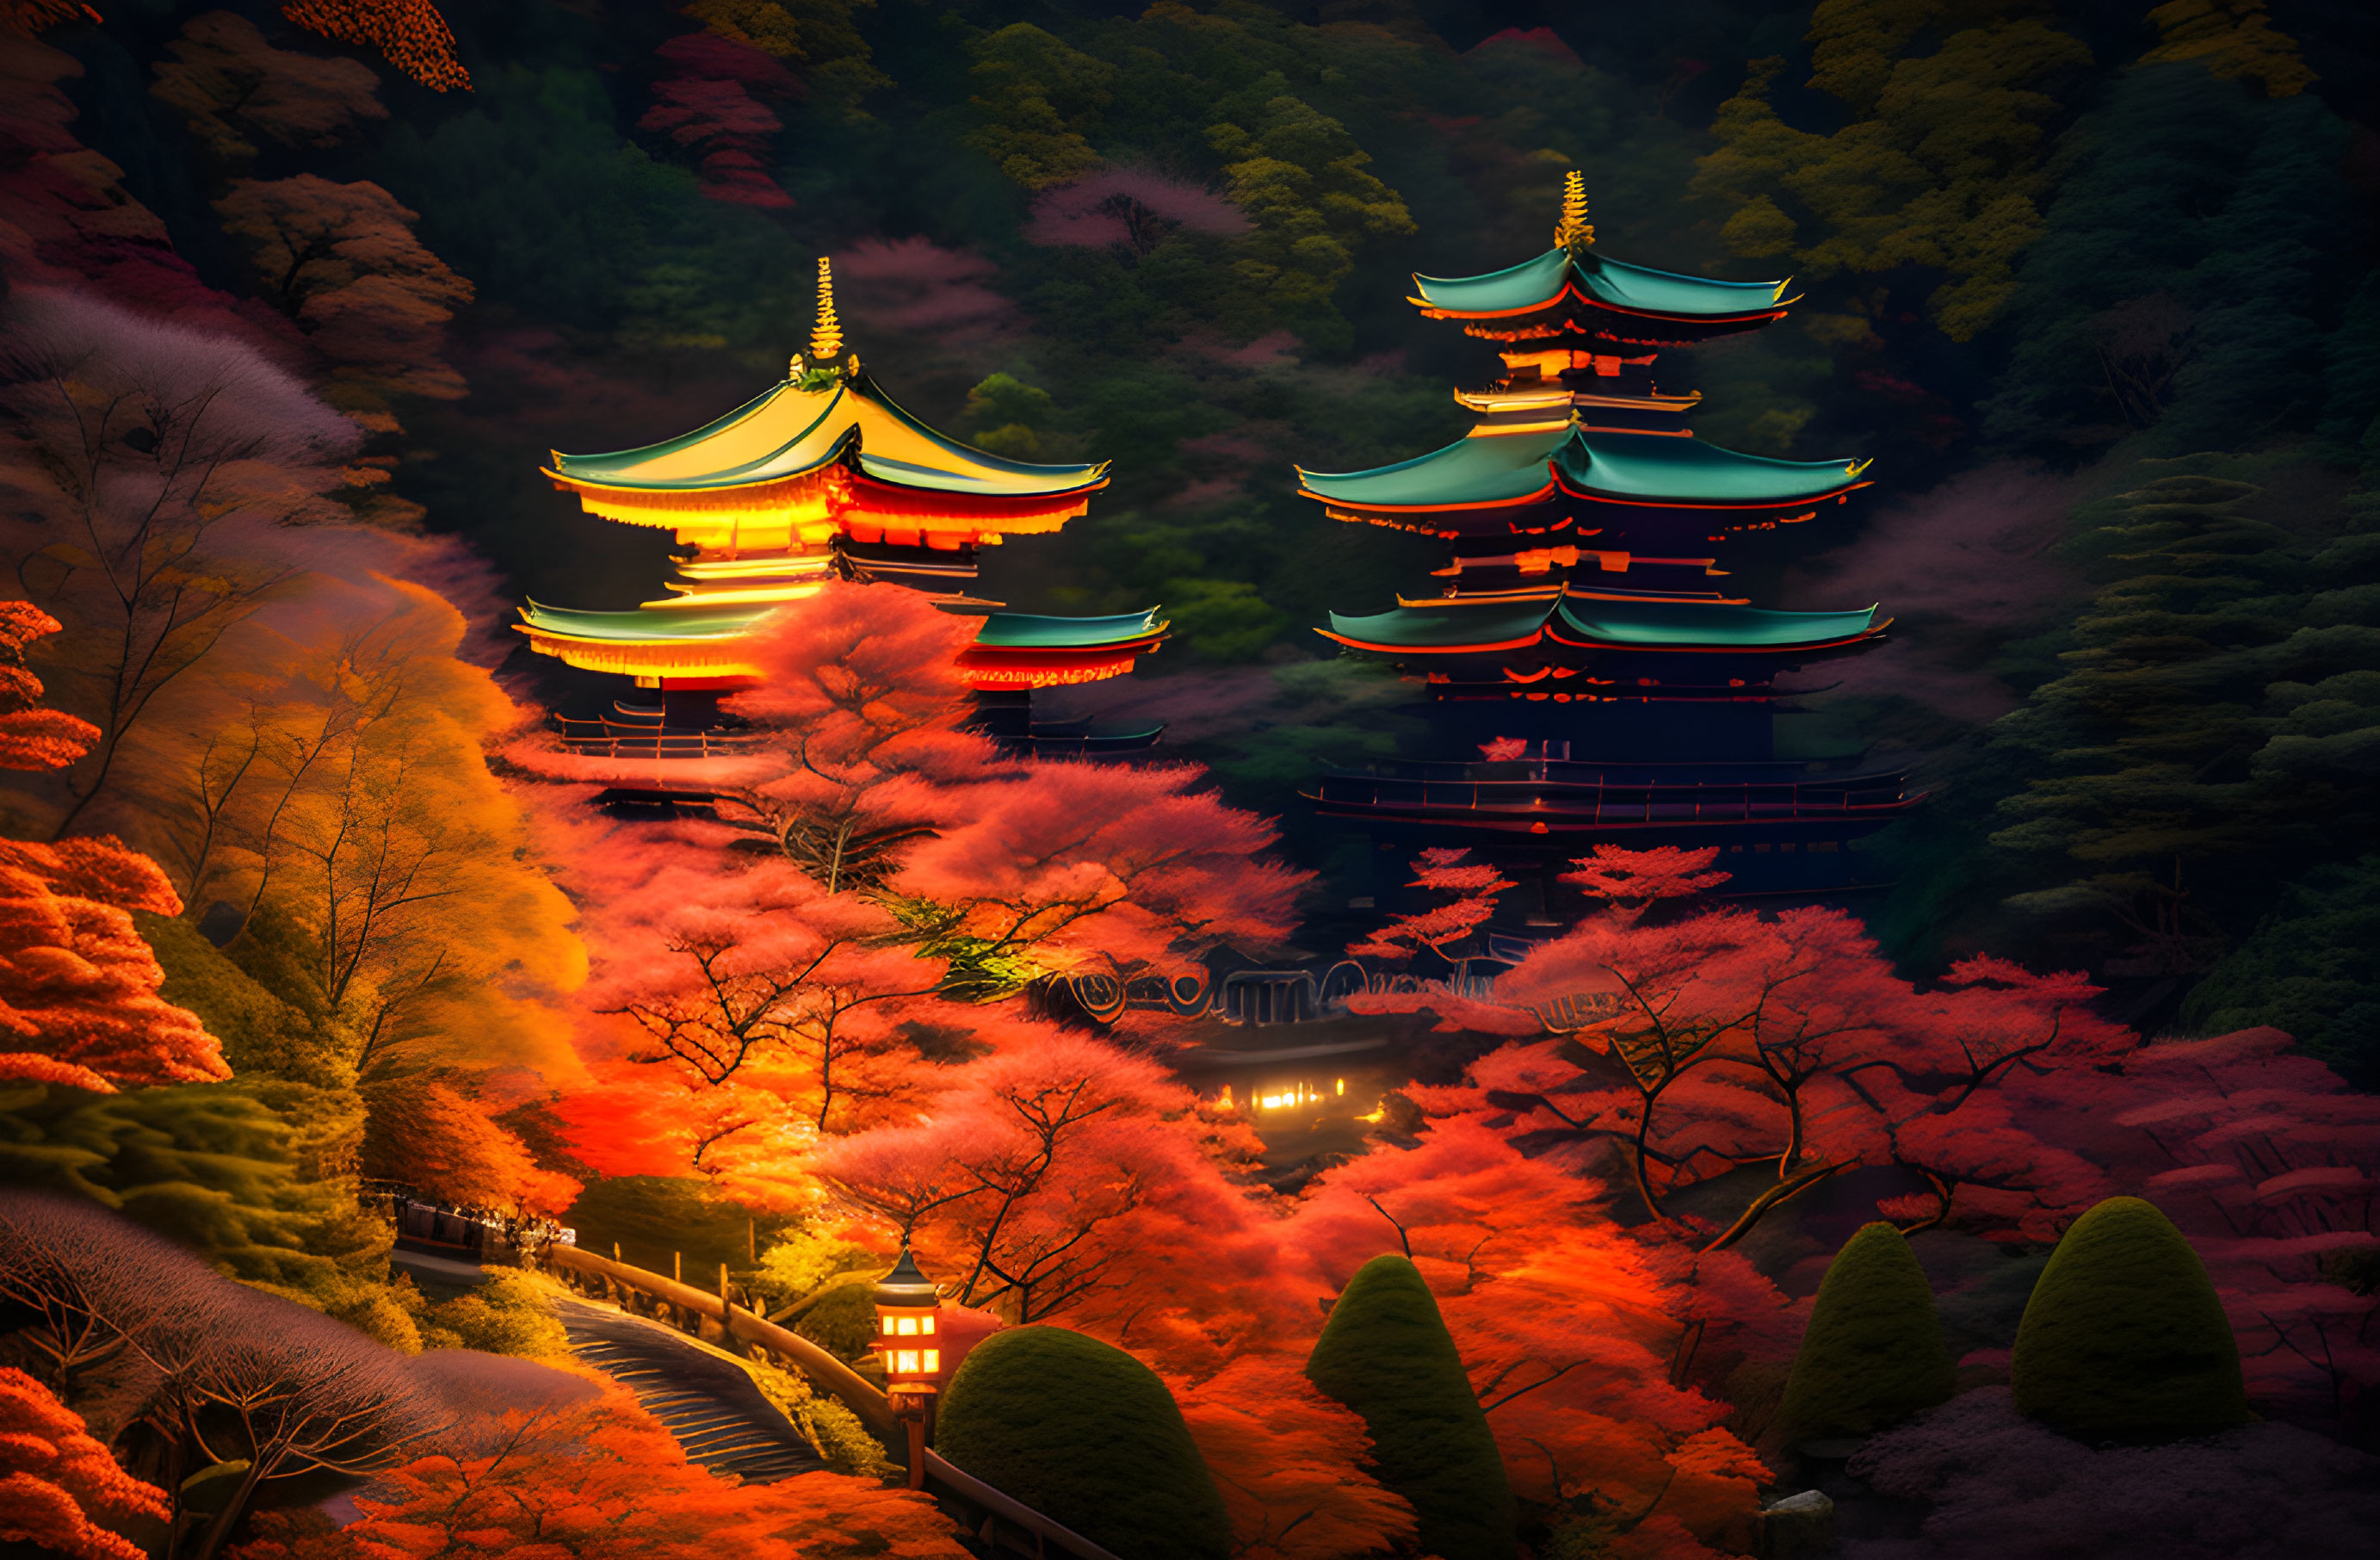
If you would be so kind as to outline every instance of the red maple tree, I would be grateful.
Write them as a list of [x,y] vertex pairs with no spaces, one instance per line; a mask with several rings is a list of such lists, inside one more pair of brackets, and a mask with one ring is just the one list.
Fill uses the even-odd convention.
[[[0,840],[0,1045],[12,1039],[31,1048],[0,1053],[0,1077],[112,1092],[119,1086],[228,1079],[219,1044],[194,1015],[157,997],[164,973],[131,920],[132,910],[176,916],[183,907],[156,863],[110,836],[66,839],[51,845]],[[32,705],[42,686],[21,667],[24,643],[60,629],[56,621],[24,602],[0,603],[0,769],[52,770],[77,762],[99,737],[89,724]]]
[[79,1560],[142,1560],[143,1550],[119,1534],[93,1521],[93,1513],[116,1518],[143,1517],[161,1522],[169,1516],[165,1493],[126,1473],[86,1429],[82,1420],[26,1372],[0,1366],[0,1542],[26,1544]]
[[1417,876],[1408,885],[1447,896],[1444,902],[1421,912],[1399,916],[1367,938],[1348,945],[1348,954],[1403,963],[1427,949],[1445,958],[1447,949],[1469,938],[1494,915],[1496,896],[1516,885],[1491,865],[1467,862],[1467,848],[1425,848],[1412,865]]

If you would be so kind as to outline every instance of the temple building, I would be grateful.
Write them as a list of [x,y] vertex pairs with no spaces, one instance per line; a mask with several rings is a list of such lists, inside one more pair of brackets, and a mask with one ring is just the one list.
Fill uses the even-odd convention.
[[1308,794],[1325,815],[1359,821],[1396,869],[1416,845],[1467,845],[1541,892],[1534,920],[1561,919],[1563,892],[1553,880],[1594,844],[1723,846],[1733,894],[1805,896],[1856,889],[1870,876],[1848,847],[1912,806],[1902,772],[1779,757],[1774,725],[1791,694],[1779,676],[1874,646],[1890,623],[1875,605],[1824,612],[1774,611],[1726,591],[1719,555],[1732,536],[1808,520],[1868,484],[1866,460],[1790,461],[1738,453],[1700,441],[1685,423],[1700,395],[1664,393],[1652,375],[1658,352],[1762,328],[1787,312],[1786,283],[1719,283],[1610,260],[1595,249],[1581,175],[1570,174],[1553,250],[1510,269],[1466,278],[1415,277],[1416,307],[1500,347],[1503,377],[1455,396],[1478,420],[1455,445],[1383,468],[1342,474],[1299,470],[1300,490],[1334,518],[1434,536],[1447,548],[1436,591],[1400,596],[1390,610],[1341,615],[1318,631],[1352,652],[1386,661],[1430,689],[1434,737],[1447,760],[1326,773]]
[[1078,723],[1035,722],[1032,690],[1122,676],[1168,636],[1160,609],[1087,619],[1014,614],[965,592],[978,574],[978,550],[1014,535],[1056,532],[1107,482],[1106,465],[1029,465],[975,449],[929,428],[885,395],[844,345],[833,305],[830,261],[820,259],[818,315],[808,352],[792,360],[785,379],[719,420],[665,443],[601,455],[554,454],[545,474],[590,513],[613,521],[670,530],[685,554],[664,596],[625,611],[573,610],[529,602],[516,627],[540,653],[634,683],[601,718],[563,722],[566,741],[619,753],[666,756],[702,751],[723,727],[719,699],[758,679],[745,645],[764,615],[817,593],[832,579],[889,583],[928,592],[943,610],[980,618],[979,628],[956,663],[978,699],[980,727],[1010,747],[1041,752],[1114,752],[1149,747],[1159,729],[1094,734]]

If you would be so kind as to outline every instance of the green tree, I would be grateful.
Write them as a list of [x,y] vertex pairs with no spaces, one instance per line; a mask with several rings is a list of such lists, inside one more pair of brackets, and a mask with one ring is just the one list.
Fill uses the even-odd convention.
[[1080,177],[1099,165],[1101,158],[1088,139],[1111,98],[1116,71],[1108,62],[1077,51],[1044,29],[1017,21],[974,42],[970,79],[975,91],[968,101],[978,119],[967,140],[1016,183],[1037,191]]
[[1222,1500],[1170,1393],[1153,1372],[1123,1351],[1062,1328],[1037,1324],[997,1332],[971,1349],[947,1390],[938,1416],[936,1448],[949,1461],[1129,1560],[1220,1560],[1232,1553],[1232,1532]]
[[[1824,135],[1790,127],[1769,101],[1783,59],[1758,60],[1742,91],[1722,106],[1713,128],[1720,146],[1702,161],[1693,189],[1728,206],[1723,238],[1736,255],[1785,262],[1805,280],[1878,278],[1907,266],[1944,276],[1926,302],[1930,318],[1952,340],[1968,340],[1988,324],[2014,289],[2014,260],[2039,236],[2044,130],[2060,108],[2048,88],[2091,62],[2087,46],[2015,0],[1822,0],[1812,16],[1813,86],[1840,100],[1855,117],[1840,130]],[[1888,302],[1880,288],[1852,293],[1853,314],[1881,319]]]
[[1242,285],[1312,340],[1317,331],[1342,344],[1349,332],[1330,329],[1336,288],[1354,269],[1355,254],[1367,239],[1415,233],[1413,218],[1398,193],[1366,169],[1372,159],[1341,123],[1286,93],[1269,100],[1249,128],[1225,121],[1208,128],[1208,140],[1225,158],[1230,197],[1257,225],[1233,271]]
[[2082,1438],[2153,1441],[2216,1432],[2245,1423],[2249,1417],[2236,1342],[2212,1283],[2188,1242],[2160,1211],[2139,1198],[2114,1198],[2099,1203],[2070,1226],[2045,1268],[2019,1328],[2010,1371],[2017,1408]]
[[2356,861],[2319,865],[2289,884],[2271,915],[2192,989],[2182,1008],[2182,1021],[2193,1034],[2215,1035],[2266,1024],[2285,1030],[2362,1089],[2380,1088],[2380,966],[2375,966],[2372,950],[2380,947],[2380,857],[2366,856]]
[[1788,1441],[1869,1433],[1951,1396],[1955,1374],[1929,1284],[1900,1230],[1887,1222],[1867,1224],[1852,1236],[1828,1268],[1790,1375],[1777,1424]]
[[1514,1546],[1514,1505],[1500,1453],[1433,1296],[1410,1259],[1384,1254],[1360,1268],[1338,1298],[1307,1363],[1306,1375],[1319,1390],[1360,1414],[1374,1442],[1372,1463],[1381,1483],[1411,1501],[1418,1519],[1421,1549],[1444,1560],[1508,1560]]
[[[2314,546],[2259,517],[2261,489],[2218,472],[2254,467],[2202,457],[2192,461],[2143,463],[2145,484],[2082,510],[2073,550],[2107,581],[2073,624],[2060,672],[1993,731],[2004,769],[2026,775],[2023,788],[1998,804],[2005,824],[1990,840],[2038,874],[2068,881],[2021,895],[2011,903],[2034,914],[2107,914],[2129,928],[2137,973],[2184,973],[2207,968],[2240,893],[2266,894],[2272,869],[2370,839],[2380,815],[2364,755],[2380,742],[2380,628],[2372,628],[2380,579],[2380,537],[2352,532]],[[2265,870],[2252,884],[2230,884],[2211,868],[2255,861]],[[2209,875],[2216,905],[2196,888]]]

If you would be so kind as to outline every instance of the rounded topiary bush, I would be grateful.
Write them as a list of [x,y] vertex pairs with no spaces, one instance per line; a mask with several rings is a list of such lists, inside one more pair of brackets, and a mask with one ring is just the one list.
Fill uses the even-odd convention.
[[2206,1271],[2184,1237],[2155,1206],[2139,1199],[2120,1196],[2097,1204],[2069,1227],[2040,1275],[2020,1325],[2010,1369],[2016,1408],[2071,1435],[2097,1440],[2155,1441],[2228,1429],[2250,1420],[2236,1341]]
[[1788,1444],[1810,1439],[1868,1434],[1951,1396],[1955,1371],[1927,1280],[1902,1234],[1889,1223],[1863,1225],[1840,1249],[1824,1276],[1778,1413],[1777,1431]]
[[1514,1505],[1498,1447],[1434,1299],[1415,1264],[1403,1257],[1384,1254],[1360,1268],[1335,1303],[1305,1371],[1317,1388],[1363,1417],[1374,1443],[1373,1469],[1382,1483],[1413,1503],[1418,1519],[1420,1550],[1443,1560],[1509,1560],[1514,1552]]
[[1220,1560],[1232,1551],[1231,1527],[1223,1502],[1169,1391],[1150,1370],[1120,1349],[1062,1328],[1037,1325],[996,1332],[971,1349],[950,1383],[938,1415],[934,1448],[953,1464],[1128,1560]]

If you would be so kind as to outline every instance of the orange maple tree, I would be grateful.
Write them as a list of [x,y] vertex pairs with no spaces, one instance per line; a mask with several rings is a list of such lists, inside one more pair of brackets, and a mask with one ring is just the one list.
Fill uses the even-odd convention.
[[25,665],[25,648],[30,641],[61,631],[62,624],[27,601],[0,602],[0,768],[25,771],[55,770],[75,763],[102,738],[99,728],[77,717],[38,705],[45,687]]
[[1362,1467],[1372,1447],[1362,1419],[1313,1386],[1294,1358],[1251,1353],[1201,1382],[1170,1382],[1184,1419],[1226,1503],[1240,1560],[1340,1560],[1343,1556],[1394,1552],[1411,1544],[1418,1526],[1409,1502],[1380,1485]]
[[436,91],[471,90],[470,76],[455,56],[454,37],[441,12],[428,0],[286,0],[281,14],[294,23],[335,41],[376,48],[399,70]]
[[255,1522],[260,1538],[233,1552],[237,1560],[423,1560],[459,1554],[503,1554],[528,1560],[708,1560],[731,1554],[742,1560],[795,1560],[820,1554],[864,1554],[928,1560],[963,1560],[953,1526],[926,1496],[855,1477],[818,1471],[771,1484],[736,1484],[688,1461],[679,1444],[623,1389],[607,1383],[599,1398],[470,1421],[436,1451],[381,1475],[374,1492],[356,1499],[363,1519],[335,1530],[317,1512],[263,1514]]
[[30,1376],[16,1369],[0,1367],[0,1542],[31,1544],[42,1553],[72,1556],[79,1560],[142,1560],[143,1551],[121,1535],[93,1522],[92,1515],[166,1520],[169,1507],[164,1492],[126,1473],[99,1442],[89,1434],[82,1420]]
[[[110,836],[37,843],[0,840],[0,1045],[15,1041],[33,1048],[0,1052],[0,1077],[112,1092],[119,1086],[218,1080],[231,1076],[217,1042],[194,1015],[159,998],[164,972],[133,924],[130,911],[179,915],[182,906],[157,863]],[[59,629],[58,622],[23,602],[0,603],[0,645],[17,664],[0,659],[0,701],[15,706],[0,715],[0,768],[44,770],[73,763],[99,738],[95,726],[33,705],[42,686],[21,667],[24,642]]]
[[489,1118],[488,1110],[452,1083],[433,1076],[415,1075],[371,1085],[366,1091],[370,1109],[359,1168],[368,1176],[405,1182],[451,1203],[518,1214],[559,1215],[583,1189],[577,1179],[540,1168],[519,1139]]

